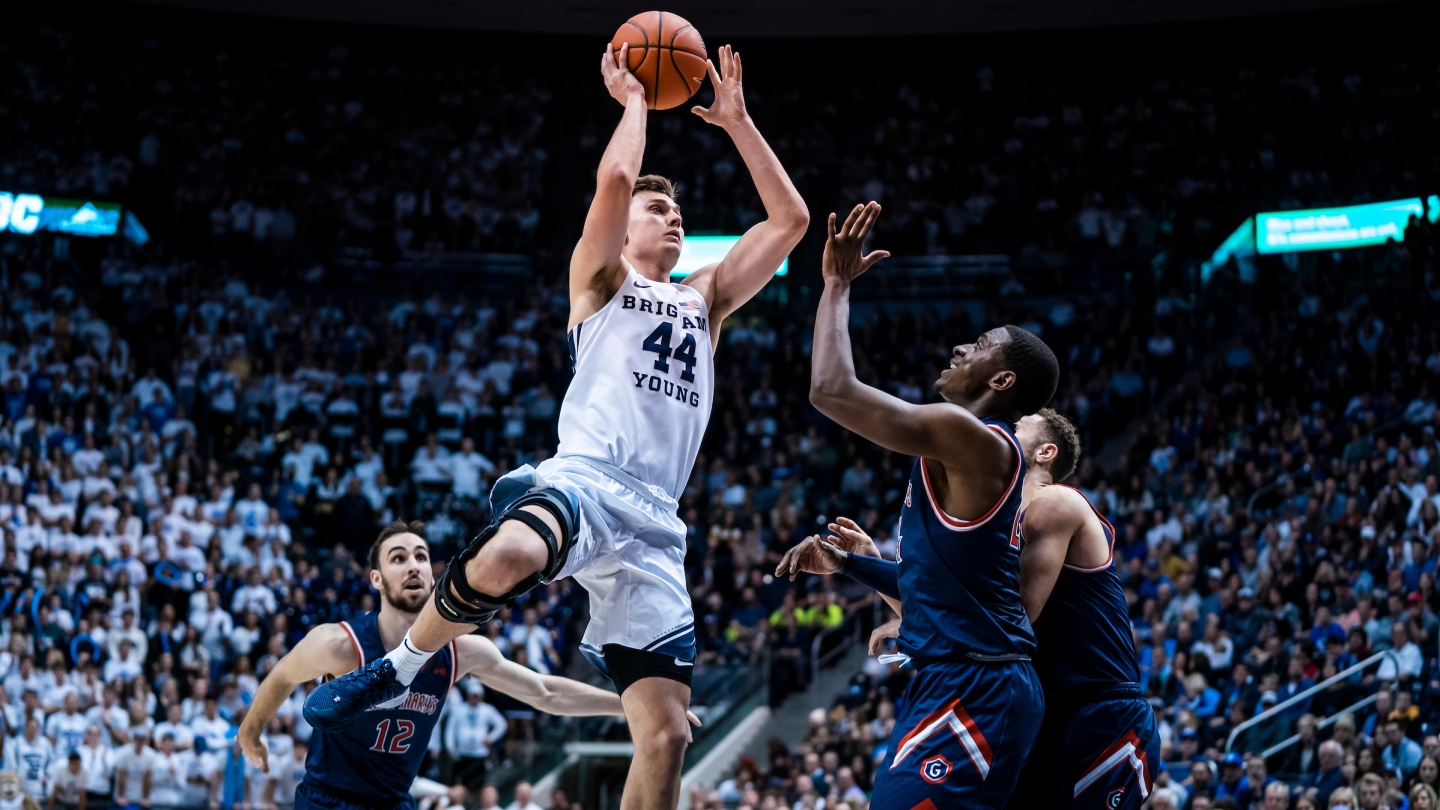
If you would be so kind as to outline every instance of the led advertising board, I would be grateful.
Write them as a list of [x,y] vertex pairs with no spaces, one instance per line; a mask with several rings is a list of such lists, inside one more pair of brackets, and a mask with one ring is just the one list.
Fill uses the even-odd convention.
[[6,231],[23,234],[48,231],[84,236],[114,236],[120,227],[122,208],[118,203],[88,201],[0,191],[0,232]]
[[[720,261],[739,240],[741,236],[686,236],[683,242],[682,250],[678,263],[672,271],[672,277],[684,277],[706,266]],[[786,275],[788,268],[788,257],[780,262],[776,275]]]
[[1259,213],[1256,217],[1256,250],[1262,254],[1317,250],[1331,250],[1383,244],[1388,241],[1402,241],[1405,228],[1410,216],[1424,216],[1424,205],[1419,197],[1371,204],[1331,208]]

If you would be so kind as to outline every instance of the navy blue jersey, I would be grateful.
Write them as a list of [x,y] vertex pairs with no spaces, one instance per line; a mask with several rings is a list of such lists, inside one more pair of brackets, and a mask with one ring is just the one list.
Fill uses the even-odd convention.
[[1089,691],[1138,682],[1139,668],[1124,592],[1114,562],[1115,533],[1111,524],[1097,511],[1110,552],[1109,558],[1104,565],[1090,569],[1064,564],[1035,628],[1039,646],[1035,664],[1047,697],[1078,696]]
[[1003,436],[1016,450],[1016,468],[1002,497],[984,516],[967,522],[947,515],[934,496],[924,458],[916,459],[908,485],[898,530],[899,584],[904,611],[899,647],[915,660],[917,668],[934,661],[968,659],[977,656],[1032,656],[1037,642],[1022,604],[1019,589],[1019,540],[1015,532],[1021,501],[1025,462],[1009,423],[987,417],[983,423]]
[[[435,654],[417,675],[404,702],[397,708],[367,710],[357,722],[339,732],[326,732],[316,728],[309,743],[304,783],[348,801],[370,807],[386,807],[405,801],[419,769],[445,701],[457,677],[456,645],[452,642]],[[362,667],[387,653],[380,637],[376,612],[340,624],[352,637]]]

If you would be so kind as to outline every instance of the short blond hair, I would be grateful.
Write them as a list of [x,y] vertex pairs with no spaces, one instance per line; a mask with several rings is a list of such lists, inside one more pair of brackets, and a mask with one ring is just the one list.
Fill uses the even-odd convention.
[[677,194],[677,187],[674,182],[664,176],[651,174],[638,177],[632,189],[632,197],[647,192],[659,193],[675,201]]

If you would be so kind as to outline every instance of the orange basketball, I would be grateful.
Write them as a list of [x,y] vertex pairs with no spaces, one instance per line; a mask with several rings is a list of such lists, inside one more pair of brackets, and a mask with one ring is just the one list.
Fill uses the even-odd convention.
[[671,109],[685,103],[699,88],[706,74],[707,55],[704,43],[698,31],[684,19],[672,13],[659,11],[637,14],[620,27],[611,41],[617,58],[622,44],[629,43],[628,67],[645,88],[650,109],[657,110]]

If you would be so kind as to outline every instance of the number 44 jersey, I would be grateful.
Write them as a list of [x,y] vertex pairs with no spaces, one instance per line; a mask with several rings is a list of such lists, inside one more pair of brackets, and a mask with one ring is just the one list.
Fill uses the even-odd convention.
[[567,339],[575,374],[561,407],[558,425],[559,440],[558,455],[590,457],[607,462],[644,483],[661,488],[677,501],[688,479],[702,441],[712,406],[713,364],[708,307],[700,292],[688,286],[647,280],[627,264],[626,278],[614,296],[597,312],[571,329]]

